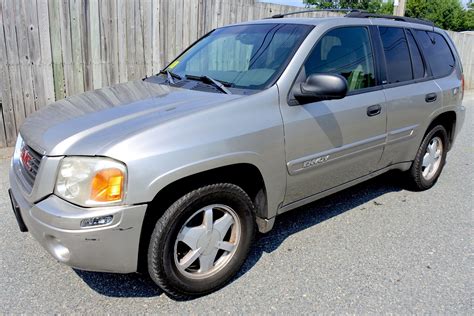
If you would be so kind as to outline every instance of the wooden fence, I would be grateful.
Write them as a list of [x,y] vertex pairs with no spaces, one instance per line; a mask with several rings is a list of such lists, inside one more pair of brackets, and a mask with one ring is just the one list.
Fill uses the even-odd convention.
[[[76,93],[155,74],[174,57],[198,38],[216,27],[232,23],[269,17],[274,14],[295,11],[301,8],[265,3],[259,3],[254,0],[0,0],[0,60],[0,147],[14,145],[19,126],[29,114],[54,101]],[[327,16],[336,14],[324,12],[307,14],[307,16]],[[467,57],[470,63],[472,72],[472,57]],[[464,34],[460,41],[466,41]],[[472,35],[470,47],[472,51]]]

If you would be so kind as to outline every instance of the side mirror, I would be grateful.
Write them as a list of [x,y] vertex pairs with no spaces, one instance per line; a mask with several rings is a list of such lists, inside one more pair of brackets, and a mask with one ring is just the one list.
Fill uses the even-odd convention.
[[294,98],[301,104],[305,104],[324,100],[341,99],[346,96],[348,88],[347,80],[340,75],[332,74],[312,74],[307,78],[306,82],[301,83],[300,86],[296,85],[293,91]]

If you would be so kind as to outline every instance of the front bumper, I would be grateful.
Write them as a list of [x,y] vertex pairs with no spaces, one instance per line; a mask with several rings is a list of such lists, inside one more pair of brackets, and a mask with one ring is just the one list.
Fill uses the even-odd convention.
[[[113,207],[85,208],[74,205],[51,194],[43,200],[31,204],[23,195],[14,172],[10,169],[10,179],[11,193],[18,206],[19,213],[28,230],[39,243],[57,260],[70,266],[84,270],[123,273],[137,272],[139,244],[142,224],[147,205],[117,206]],[[106,215],[113,215],[113,221],[106,225],[94,227],[83,228],[79,225],[83,219]]]

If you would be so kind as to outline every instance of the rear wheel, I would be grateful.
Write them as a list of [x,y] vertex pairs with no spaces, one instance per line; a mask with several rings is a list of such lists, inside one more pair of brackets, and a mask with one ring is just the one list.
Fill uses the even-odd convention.
[[425,190],[430,188],[435,184],[441,173],[445,163],[448,145],[448,139],[446,129],[441,125],[437,125],[429,131],[429,132],[424,138],[418,150],[417,154],[409,172],[409,176],[411,180],[411,187],[416,190]]
[[215,184],[195,190],[187,194],[174,203],[157,222],[151,237],[148,255],[148,269],[151,277],[162,289],[175,298],[189,298],[206,294],[216,290],[226,284],[240,268],[246,258],[255,234],[255,218],[253,205],[246,193],[240,187],[230,184]]

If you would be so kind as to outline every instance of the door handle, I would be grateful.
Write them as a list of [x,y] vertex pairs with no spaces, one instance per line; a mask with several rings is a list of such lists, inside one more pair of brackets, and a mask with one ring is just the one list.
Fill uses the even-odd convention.
[[429,102],[433,102],[437,100],[437,94],[435,93],[430,93],[425,95],[425,101],[429,103]]
[[367,109],[367,115],[370,116],[368,117],[375,116],[381,113],[381,106],[378,104],[370,106]]

